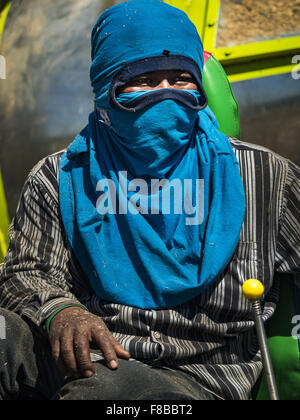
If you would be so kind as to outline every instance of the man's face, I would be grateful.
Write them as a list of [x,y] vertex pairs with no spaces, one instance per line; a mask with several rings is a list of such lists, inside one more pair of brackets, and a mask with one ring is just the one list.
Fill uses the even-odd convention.
[[176,70],[167,70],[163,71],[156,71],[145,73],[134,78],[123,87],[120,89],[119,93],[127,93],[134,92],[142,90],[154,90],[158,89],[167,88],[191,90],[197,90],[197,86],[196,82],[193,77],[190,73]]

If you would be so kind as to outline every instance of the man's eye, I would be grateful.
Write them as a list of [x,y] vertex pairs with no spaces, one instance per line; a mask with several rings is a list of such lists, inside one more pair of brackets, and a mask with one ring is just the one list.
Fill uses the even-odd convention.
[[194,80],[192,78],[185,76],[180,76],[175,79],[175,83],[194,83]]
[[136,79],[134,83],[140,85],[147,85],[153,83],[153,80],[148,78],[143,78],[139,79]]

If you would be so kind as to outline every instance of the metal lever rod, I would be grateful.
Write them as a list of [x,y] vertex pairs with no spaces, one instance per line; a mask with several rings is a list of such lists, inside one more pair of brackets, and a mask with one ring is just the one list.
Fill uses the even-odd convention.
[[264,287],[261,282],[255,279],[250,279],[244,283],[243,288],[243,293],[246,298],[252,302],[252,306],[255,319],[256,328],[261,352],[262,356],[263,365],[265,373],[270,400],[279,401],[279,396],[278,392],[273,368],[269,350],[267,342],[267,338],[263,321],[262,316],[262,311],[260,299],[264,292]]

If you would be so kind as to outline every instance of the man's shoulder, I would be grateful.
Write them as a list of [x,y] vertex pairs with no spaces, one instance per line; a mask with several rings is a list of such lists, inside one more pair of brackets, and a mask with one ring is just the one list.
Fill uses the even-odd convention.
[[247,158],[252,159],[253,155],[256,156],[262,156],[270,161],[272,160],[273,164],[282,166],[282,165],[287,167],[291,165],[296,167],[296,165],[289,159],[282,156],[276,152],[266,147],[248,142],[242,141],[232,137],[228,137],[231,145],[238,158],[242,158],[247,159]]
[[33,178],[37,180],[41,180],[45,178],[52,177],[56,178],[58,181],[59,171],[59,163],[61,156],[65,153],[65,149],[64,148],[63,150],[56,152],[41,159],[31,170],[28,176],[28,179]]
[[26,183],[27,187],[37,190],[41,193],[46,197],[53,200],[54,204],[58,202],[59,180],[59,162],[61,157],[64,153],[65,149],[54,153],[43,158],[35,165],[29,173],[27,179]]
[[248,142],[242,141],[233,137],[228,137],[229,140],[233,148],[237,150],[242,150],[250,152],[253,151],[257,152],[270,154],[276,156],[277,156],[282,159],[285,159],[272,150],[266,147],[256,144]]

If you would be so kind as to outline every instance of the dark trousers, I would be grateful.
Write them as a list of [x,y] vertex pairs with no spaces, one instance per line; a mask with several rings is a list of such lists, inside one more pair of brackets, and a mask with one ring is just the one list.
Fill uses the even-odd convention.
[[95,374],[90,378],[67,380],[60,374],[52,357],[48,340],[37,332],[34,327],[31,328],[16,314],[0,309],[0,400],[38,400],[58,399],[63,400],[215,400],[214,396],[202,388],[200,384],[192,377],[186,373],[175,370],[160,368],[156,368],[132,359],[128,361],[120,360],[118,370],[110,370],[102,360],[95,362]]

